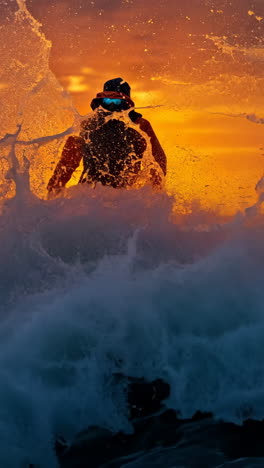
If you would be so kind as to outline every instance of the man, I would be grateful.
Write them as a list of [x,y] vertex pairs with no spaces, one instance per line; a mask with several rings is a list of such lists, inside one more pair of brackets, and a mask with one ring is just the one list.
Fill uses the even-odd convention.
[[[98,183],[111,186],[115,188],[132,186],[136,181],[137,177],[141,170],[142,159],[147,146],[145,135],[149,137],[151,145],[152,154],[155,160],[159,165],[165,176],[167,163],[165,154],[149,122],[134,110],[134,104],[130,97],[130,85],[119,77],[105,82],[103,92],[97,94],[96,98],[91,102],[91,107],[94,112],[92,116],[82,122],[80,136],[73,136],[69,137],[63,149],[61,157],[47,186],[48,192],[56,194],[65,186],[82,160],[84,168],[79,183],[88,183],[94,186]],[[150,171],[150,178],[154,186],[162,183],[158,172],[153,167]]]

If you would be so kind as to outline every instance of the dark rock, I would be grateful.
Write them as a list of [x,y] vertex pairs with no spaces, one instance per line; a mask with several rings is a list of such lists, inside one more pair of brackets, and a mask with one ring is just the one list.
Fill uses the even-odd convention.
[[263,468],[264,466],[264,458],[243,458],[245,459],[240,459],[235,461],[235,465],[233,461],[228,462],[223,465],[222,465],[218,468]]
[[199,421],[205,419],[213,418],[213,414],[210,412],[204,412],[198,411],[193,415],[192,420],[193,421]]
[[175,411],[170,410],[155,418],[150,416],[163,409],[162,401],[170,395],[170,388],[168,384],[160,379],[150,382],[137,378],[130,377],[126,378],[120,374],[116,374],[114,377],[116,383],[126,382],[128,407],[130,419],[134,421],[134,434],[130,435],[120,433],[114,434],[110,431],[106,429],[97,427],[91,427],[79,434],[70,448],[67,448],[67,442],[62,438],[57,438],[55,445],[56,453],[61,464],[65,468],[71,467],[78,468],[82,468],[86,467],[89,459],[89,467],[98,467],[112,458],[128,455],[139,450],[144,450],[149,449],[162,442],[166,443],[170,438],[168,433],[165,438],[160,436],[161,426],[168,431],[171,426],[177,421],[177,415]]
[[143,454],[139,454],[137,459],[133,461],[123,459],[115,460],[104,465],[100,468],[120,468],[118,467],[127,468],[216,468],[225,467],[226,460],[225,456],[205,447],[192,446],[188,448],[176,448],[178,447],[165,448],[161,447]]
[[55,446],[54,444],[55,451],[58,457],[63,455],[63,454],[67,449],[69,445],[68,444],[66,440],[61,436],[57,436],[55,442]]
[[[116,445],[118,445],[118,434],[114,435],[111,431],[99,427],[93,426],[79,433],[71,447],[69,447],[64,453],[57,453],[60,464],[63,468],[78,468],[95,467],[99,467],[109,459],[114,458],[116,450]],[[122,445],[120,443],[119,454]]]
[[222,423],[225,427],[229,435],[229,437],[224,440],[223,449],[229,458],[234,458],[232,459],[247,457],[264,457],[264,421],[246,420],[248,421],[244,421],[242,426],[238,426],[234,424],[226,423]]
[[[113,433],[107,429],[96,427],[91,427],[77,435],[73,444],[69,448],[62,437],[56,443],[56,450],[61,468],[115,468],[135,466],[141,468],[183,466],[187,468],[211,468],[225,466],[233,460],[244,459],[258,460],[264,459],[264,421],[247,420],[241,426],[226,422],[216,421],[211,413],[203,413],[199,411],[190,419],[180,419],[179,413],[172,409],[163,409],[163,401],[169,396],[170,390],[169,385],[160,379],[148,383],[143,379],[127,378],[126,382],[128,406],[131,421],[134,430],[133,434]],[[252,468],[248,462],[237,466]],[[124,376],[114,376],[119,381],[124,382]],[[252,466],[262,466],[252,462]]]
[[128,391],[128,396],[127,396],[131,419],[149,416],[160,410],[162,407],[162,401],[169,397],[170,393],[170,386],[160,378],[152,382],[147,382],[143,379],[129,378]]
[[[125,456],[131,459],[135,458],[137,453],[147,451],[159,446],[165,446],[175,444],[177,440],[177,429],[180,424],[175,413],[173,418],[173,411],[169,410],[163,414],[136,421],[134,425],[134,434],[128,434],[120,433],[114,434],[105,429],[94,427],[88,429],[80,434],[69,449],[59,457],[61,467],[66,468],[84,468],[89,466],[89,468],[102,467],[105,463]],[[181,436],[178,436],[179,441]]]
[[[187,468],[210,468],[224,466],[229,460],[264,458],[264,447],[263,440],[264,422],[248,421],[241,426],[223,422],[218,422],[201,414],[199,420],[195,419],[180,420],[176,412],[172,410],[167,410],[162,413],[134,421],[134,434],[114,434],[109,431],[97,428],[90,428],[77,438],[72,446],[63,455],[60,459],[60,467],[65,468],[100,468],[98,467],[118,468],[137,460],[137,467],[166,467],[183,465]],[[240,466],[250,467],[248,463]]]

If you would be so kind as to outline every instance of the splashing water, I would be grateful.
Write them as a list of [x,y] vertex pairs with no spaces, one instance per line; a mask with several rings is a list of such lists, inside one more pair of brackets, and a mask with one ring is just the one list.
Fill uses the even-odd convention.
[[[73,131],[78,119],[77,112],[73,107],[69,96],[59,84],[49,67],[49,56],[51,45],[40,31],[40,25],[28,12],[25,2],[18,1],[19,10],[15,13],[15,18],[1,27],[1,40],[5,46],[1,50],[1,62],[2,66],[0,79],[1,87],[1,120],[0,137],[1,159],[0,181],[3,196],[14,194],[14,186],[10,179],[7,183],[4,178],[9,167],[15,161],[8,158],[10,144],[13,144],[13,149],[16,153],[16,171],[19,172],[25,155],[30,162],[30,178],[32,191],[38,195],[43,195],[47,180],[53,167],[56,156],[64,141],[63,137]],[[19,125],[20,132],[16,132]]]
[[6,468],[27,467],[30,462],[44,468],[57,466],[53,446],[56,433],[69,439],[89,425],[96,424],[116,430],[129,430],[126,405],[122,391],[112,379],[114,372],[151,379],[162,377],[172,385],[169,405],[189,416],[198,410],[213,411],[216,416],[239,422],[245,414],[258,418],[264,418],[264,384],[263,351],[264,327],[262,278],[264,253],[263,242],[264,224],[259,209],[263,200],[262,182],[258,184],[259,200],[257,205],[224,225],[219,222],[210,223],[210,213],[204,213],[197,207],[181,227],[174,222],[173,208],[174,200],[165,193],[153,193],[148,186],[135,191],[115,190],[104,186],[92,192],[86,187],[71,187],[63,197],[52,201],[41,200],[56,157],[66,136],[77,128],[80,116],[48,67],[50,44],[40,31],[40,26],[29,13],[23,0],[18,0],[19,9],[13,21],[0,29],[1,41],[7,45],[2,51],[1,95],[1,188],[4,199],[0,223],[0,312],[0,380],[0,465]]

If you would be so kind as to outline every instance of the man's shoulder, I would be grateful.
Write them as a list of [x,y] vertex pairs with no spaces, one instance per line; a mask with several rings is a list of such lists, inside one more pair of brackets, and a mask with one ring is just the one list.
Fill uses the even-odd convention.
[[128,115],[132,122],[137,124],[140,119],[142,118],[142,114],[141,114],[137,112],[134,109],[130,111]]
[[137,121],[136,123],[139,125],[141,130],[147,133],[152,132],[153,132],[152,126],[151,126],[150,122],[146,119],[142,117],[140,117]]
[[146,132],[150,131],[152,128],[150,122],[142,116],[142,114],[137,112],[134,110],[132,110],[129,114],[129,116],[133,123],[134,123],[140,126],[140,129]]

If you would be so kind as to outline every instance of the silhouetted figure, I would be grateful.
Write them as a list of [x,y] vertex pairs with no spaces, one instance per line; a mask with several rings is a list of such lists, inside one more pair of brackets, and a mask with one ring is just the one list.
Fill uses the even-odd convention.
[[[133,109],[134,104],[130,97],[130,85],[119,78],[105,82],[103,92],[97,94],[96,98],[92,100],[91,107],[94,112],[92,116],[82,122],[80,136],[70,136],[66,142],[60,159],[48,184],[48,192],[55,193],[65,186],[82,160],[84,168],[79,182],[94,185],[99,182],[103,185],[108,185],[114,187],[127,187],[134,184],[141,169],[142,158],[147,147],[147,141],[143,135],[147,134],[150,139],[153,157],[160,166],[165,176],[167,163],[165,154],[149,122]],[[160,185],[161,179],[156,170],[151,168],[150,175],[153,185]],[[118,118],[125,111],[131,121],[131,127],[126,121]],[[136,130],[137,126],[143,134]]]

